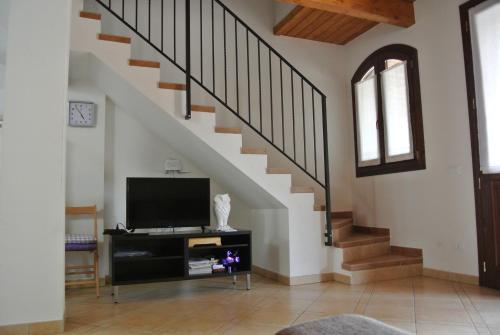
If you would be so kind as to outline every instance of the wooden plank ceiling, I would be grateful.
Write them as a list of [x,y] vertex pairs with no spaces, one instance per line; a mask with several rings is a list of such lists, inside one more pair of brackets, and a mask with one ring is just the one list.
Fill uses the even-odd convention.
[[285,2],[298,4],[274,29],[275,34],[342,45],[346,44],[380,23],[387,23],[407,28],[415,23],[413,4],[411,0],[376,0],[279,0]]

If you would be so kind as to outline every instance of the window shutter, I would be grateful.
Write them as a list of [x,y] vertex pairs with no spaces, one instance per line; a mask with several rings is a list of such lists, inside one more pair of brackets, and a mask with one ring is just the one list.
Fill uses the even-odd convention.
[[410,109],[409,100],[409,93],[407,71],[407,62],[403,62],[382,72],[381,77],[385,137],[386,161],[392,162],[414,159]]
[[356,114],[358,128],[357,129],[358,156],[359,166],[368,166],[380,164],[379,137],[377,126],[378,117],[377,116],[377,80],[376,76],[371,76],[355,84],[355,92]]

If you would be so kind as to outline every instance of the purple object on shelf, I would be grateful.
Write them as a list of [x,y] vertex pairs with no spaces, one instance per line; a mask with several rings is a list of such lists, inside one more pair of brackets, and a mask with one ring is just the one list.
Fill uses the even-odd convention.
[[222,259],[222,264],[227,268],[229,268],[236,264],[240,263],[240,258],[238,255],[238,251],[235,252],[229,251],[226,252],[226,257]]

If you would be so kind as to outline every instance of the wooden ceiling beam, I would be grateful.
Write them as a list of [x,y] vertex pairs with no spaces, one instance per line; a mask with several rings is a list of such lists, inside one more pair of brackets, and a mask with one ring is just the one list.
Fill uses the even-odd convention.
[[277,0],[284,3],[289,3],[330,12],[349,16],[380,23],[384,23],[404,27],[409,27],[415,24],[415,18],[413,0]]

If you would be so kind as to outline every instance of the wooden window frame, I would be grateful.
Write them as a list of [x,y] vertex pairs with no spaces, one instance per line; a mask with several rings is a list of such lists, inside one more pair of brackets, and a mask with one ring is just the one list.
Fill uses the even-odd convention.
[[[420,87],[420,82],[418,60],[418,53],[416,49],[410,46],[401,44],[392,44],[384,47],[376,51],[366,58],[354,74],[351,83],[353,110],[354,130],[356,173],[357,177],[371,176],[412,171],[422,170],[426,169],[425,148]],[[386,150],[385,127],[383,111],[381,76],[381,72],[385,70],[385,61],[391,59],[396,59],[407,62],[407,68],[409,95],[410,120],[412,133],[414,159],[395,162],[386,162]],[[375,69],[375,74],[377,78],[377,106],[380,160],[380,165],[364,166],[359,166],[358,135],[356,108],[355,86],[373,66]]]

